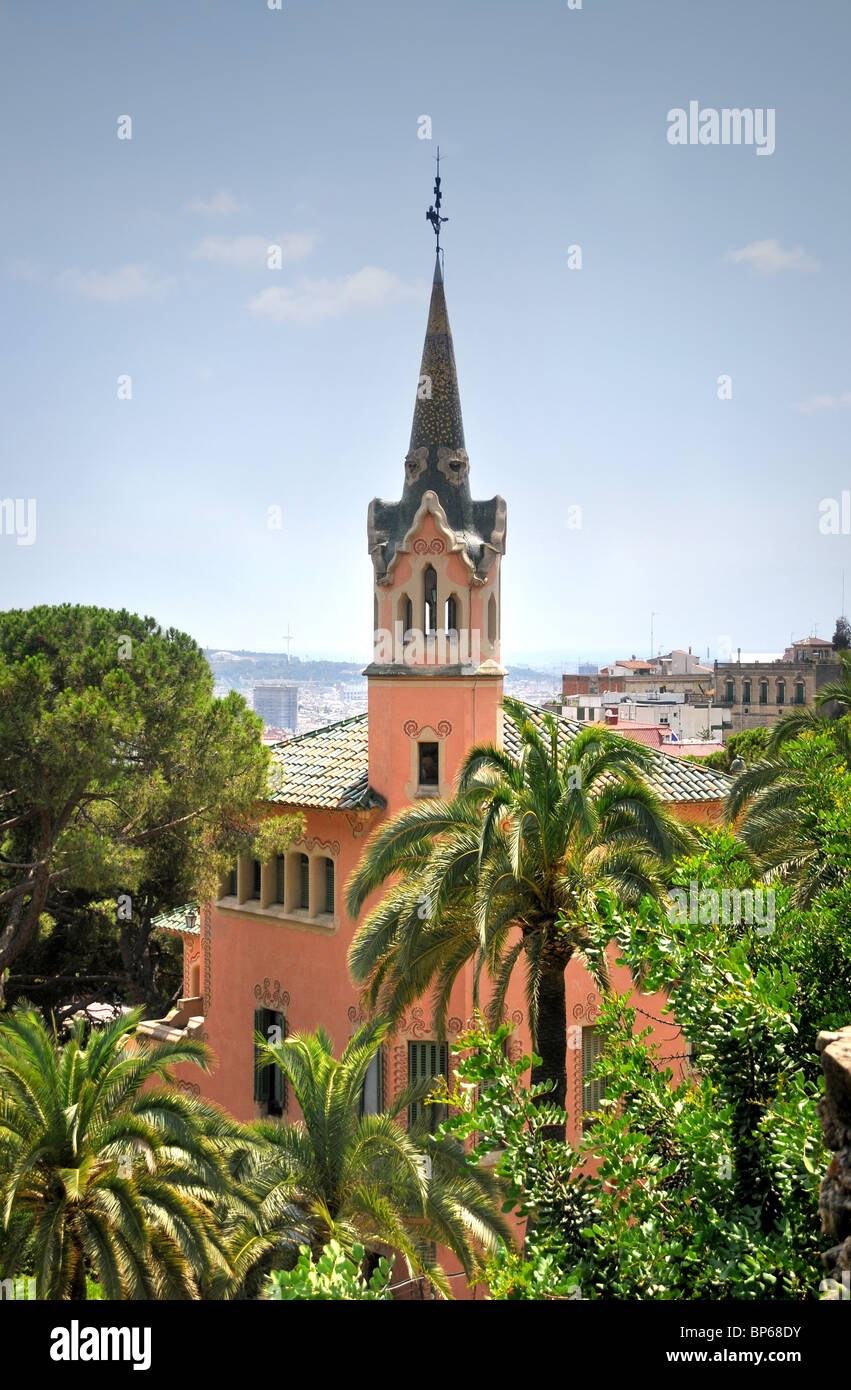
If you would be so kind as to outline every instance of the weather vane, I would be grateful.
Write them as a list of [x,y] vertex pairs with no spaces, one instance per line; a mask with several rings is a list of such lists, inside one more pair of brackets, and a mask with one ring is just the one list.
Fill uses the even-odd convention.
[[441,199],[440,185],[441,181],[439,171],[440,155],[438,146],[436,157],[437,168],[434,189],[434,204],[427,210],[426,217],[431,223],[436,236],[436,251],[440,253],[440,235],[441,225],[449,219],[440,215]]

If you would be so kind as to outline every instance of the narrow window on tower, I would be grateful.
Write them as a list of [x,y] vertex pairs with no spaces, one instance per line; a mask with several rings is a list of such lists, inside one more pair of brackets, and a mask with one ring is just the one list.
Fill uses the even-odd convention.
[[497,608],[495,595],[491,594],[488,603],[488,641],[492,645],[497,641]]
[[426,636],[434,635],[437,629],[437,575],[433,566],[428,565],[424,572],[424,623]]
[[439,746],[437,742],[419,742],[418,747],[418,784],[420,790],[436,794],[439,788]]
[[445,624],[445,628],[448,635],[457,635],[458,624],[457,613],[457,601],[455,596],[451,595],[446,601]]

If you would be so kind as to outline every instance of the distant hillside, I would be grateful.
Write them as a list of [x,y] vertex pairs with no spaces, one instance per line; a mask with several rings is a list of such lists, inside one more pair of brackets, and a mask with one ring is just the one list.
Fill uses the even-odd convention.
[[[359,679],[368,661],[367,656],[361,664],[329,660],[305,661],[297,657],[287,658],[285,654],[212,648],[205,651],[206,658],[217,680],[229,683],[235,687],[261,679],[280,679],[302,684],[314,683],[323,684],[347,683]],[[511,665],[509,683],[550,683],[554,690],[561,687],[560,677],[551,671],[537,670],[531,667]]]

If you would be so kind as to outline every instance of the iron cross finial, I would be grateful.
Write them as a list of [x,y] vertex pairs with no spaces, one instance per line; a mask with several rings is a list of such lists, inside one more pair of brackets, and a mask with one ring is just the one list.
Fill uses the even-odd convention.
[[438,145],[436,157],[436,163],[437,167],[434,188],[434,203],[427,211],[426,216],[432,226],[436,236],[436,250],[440,252],[440,236],[441,224],[447,222],[448,218],[440,216],[440,212],[442,197],[440,190],[441,181],[439,172],[440,156]]

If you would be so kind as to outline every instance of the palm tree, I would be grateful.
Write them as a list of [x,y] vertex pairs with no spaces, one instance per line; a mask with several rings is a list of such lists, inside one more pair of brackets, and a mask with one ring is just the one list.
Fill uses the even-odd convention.
[[156,1078],[168,1083],[171,1064],[193,1062],[207,1070],[210,1056],[203,1044],[193,1040],[166,1041],[151,1046],[131,1037],[142,1010],[127,1014],[86,1038],[84,1020],[78,1020],[62,1044],[33,1010],[22,1008],[0,1018],[0,1278],[27,1270],[36,1277],[38,1299],[86,1299],[86,1270],[98,1279],[107,1299],[197,1298],[199,1278],[228,1263],[226,1248],[212,1220],[210,1206],[230,1185],[224,1153],[241,1128],[216,1108],[170,1086],[149,1087]]
[[840,881],[847,872],[844,861],[837,856],[829,834],[832,817],[851,796],[849,752],[851,748],[851,721],[846,717],[828,718],[811,710],[791,711],[773,729],[768,755],[739,773],[724,803],[725,818],[733,823],[757,870],[766,880],[778,879],[792,885],[792,906],[808,907],[818,895]]
[[[285,1231],[306,1230],[314,1252],[334,1238],[348,1251],[359,1242],[374,1256],[382,1246],[402,1254],[411,1273],[425,1275],[440,1292],[449,1297],[448,1277],[426,1248],[432,1241],[454,1252],[469,1279],[476,1274],[480,1253],[512,1237],[499,1211],[500,1187],[491,1173],[469,1165],[460,1145],[413,1130],[406,1132],[397,1120],[407,1107],[426,1096],[434,1083],[427,1080],[405,1090],[388,1109],[376,1114],[362,1114],[361,1099],[365,1077],[387,1031],[387,1024],[372,1020],[356,1032],[337,1061],[327,1032],[297,1033],[273,1045],[257,1033],[258,1063],[278,1065],[288,1079],[304,1118],[298,1123],[257,1122],[252,1128],[264,1143],[254,1161],[265,1168],[266,1197],[254,1241],[235,1253],[235,1265],[244,1273],[261,1257],[266,1261],[277,1225],[283,1220]],[[290,1239],[294,1257],[302,1236]]]
[[546,1102],[564,1107],[566,1087],[565,969],[572,958],[590,946],[588,924],[603,891],[625,904],[635,904],[645,895],[661,896],[667,865],[692,842],[692,834],[661,804],[641,775],[653,758],[647,749],[596,725],[574,734],[550,715],[542,715],[539,731],[522,702],[506,698],[504,707],[519,749],[517,757],[488,743],[471,748],[460,771],[457,792],[451,800],[430,800],[404,810],[374,833],[347,889],[347,910],[356,918],[369,894],[395,879],[382,900],[359,927],[350,949],[350,968],[370,1004],[394,1019],[414,1001],[433,989],[436,1024],[442,1032],[453,985],[467,963],[474,961],[477,998],[481,971],[488,971],[493,990],[486,1014],[492,1027],[502,1020],[509,981],[522,962],[534,1045],[541,1058],[532,1080],[553,1083]]
[[851,720],[846,718],[851,712],[851,651],[842,650],[837,653],[840,669],[838,677],[817,689],[813,706],[794,706],[779,717],[772,728],[768,746],[769,759],[787,743],[807,733],[830,732],[836,746],[837,754],[851,767]]

